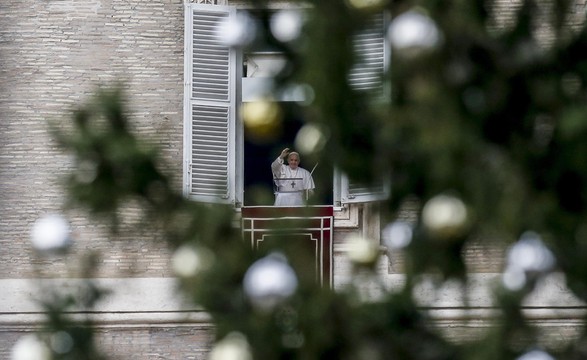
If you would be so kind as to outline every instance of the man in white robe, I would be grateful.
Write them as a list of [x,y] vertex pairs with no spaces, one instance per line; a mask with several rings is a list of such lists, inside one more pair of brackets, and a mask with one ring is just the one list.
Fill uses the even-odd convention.
[[[297,206],[304,205],[308,196],[312,194],[315,187],[311,172],[299,167],[300,157],[297,152],[289,152],[289,148],[285,148],[278,157],[271,165],[274,181],[277,188],[276,193],[275,206]],[[283,164],[286,157],[288,165]]]

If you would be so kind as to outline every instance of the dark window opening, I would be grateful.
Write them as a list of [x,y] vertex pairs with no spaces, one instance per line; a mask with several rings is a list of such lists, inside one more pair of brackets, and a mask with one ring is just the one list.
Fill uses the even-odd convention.
[[[280,103],[284,113],[281,129],[272,138],[261,141],[250,134],[245,127],[244,148],[244,206],[270,206],[274,204],[274,184],[271,169],[271,164],[286,146],[296,152],[294,141],[297,134],[304,123],[301,112],[295,103]],[[314,196],[309,200],[308,205],[333,205],[332,185],[333,169],[318,165],[314,171],[313,176],[316,187]],[[316,163],[302,154],[300,166],[311,172]]]

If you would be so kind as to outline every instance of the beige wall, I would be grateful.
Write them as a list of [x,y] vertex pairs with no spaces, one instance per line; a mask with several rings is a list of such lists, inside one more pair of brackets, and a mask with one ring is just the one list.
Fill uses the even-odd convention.
[[[100,272],[96,275],[103,278],[164,278],[170,276],[167,264],[169,255],[165,245],[149,232],[129,226],[118,241],[111,242],[104,226],[91,222],[81,213],[67,212],[77,238],[70,257],[37,258],[28,243],[31,226],[40,214],[60,211],[63,195],[59,188],[59,177],[71,170],[71,159],[60,151],[46,131],[49,119],[67,125],[69,110],[89,97],[97,85],[122,80],[127,88],[132,125],[142,135],[161,148],[167,172],[173,175],[178,192],[181,188],[182,150],[183,55],[183,0],[0,0],[0,280],[22,280],[35,277],[77,277],[83,265],[83,254],[93,250],[101,253]],[[204,321],[188,323],[151,324],[144,319],[139,323],[122,325],[104,324],[99,331],[99,344],[124,358],[130,354],[142,359],[165,357],[201,359],[209,345],[211,326]],[[343,287],[350,270],[344,256],[345,236],[353,232],[377,238],[379,218],[365,215],[373,213],[371,208],[353,208],[354,214],[341,214],[334,240],[334,278],[336,286]],[[491,274],[500,271],[503,250],[481,241],[466,249],[467,260],[474,272]],[[20,335],[31,330],[30,324],[0,322],[0,358],[6,358],[11,346]],[[378,269],[387,276],[386,283],[393,282],[402,269],[401,254],[392,253],[390,263],[384,257]],[[449,319],[446,327],[461,327],[466,335],[473,323],[459,325]],[[512,14],[506,9],[513,2],[504,0],[499,12],[507,17]],[[551,328],[556,330],[573,328],[572,319]],[[585,0],[577,1],[577,14],[583,14]],[[132,222],[135,214],[131,209],[127,215]]]
[[[68,112],[86,99],[98,85],[121,81],[126,84],[133,125],[139,133],[161,148],[168,172],[176,177],[177,189],[181,190],[183,77],[183,0],[157,0],[151,1],[101,0],[56,1],[50,0],[2,0],[0,7],[0,278],[32,277],[38,271],[49,276],[71,276],[78,270],[80,260],[70,258],[49,260],[35,259],[28,243],[28,235],[32,224],[40,214],[59,211],[63,196],[59,188],[59,178],[71,168],[70,158],[59,150],[47,132],[47,121],[69,122]],[[120,276],[121,272],[133,276],[161,276],[167,274],[165,265],[167,258],[165,246],[152,243],[150,234],[133,229],[118,242],[109,243],[107,234],[96,225],[88,222],[84,215],[69,213],[73,228],[77,236],[73,256],[93,250],[103,252],[101,276]]]

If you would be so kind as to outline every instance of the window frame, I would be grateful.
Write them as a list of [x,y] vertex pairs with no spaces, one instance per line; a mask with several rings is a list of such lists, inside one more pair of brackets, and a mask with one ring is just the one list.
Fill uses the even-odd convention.
[[[232,6],[205,4],[185,3],[184,69],[184,111],[183,192],[185,196],[197,201],[230,204],[237,208],[244,206],[244,129],[240,113],[240,108],[243,103],[242,85],[243,73],[243,54],[238,49],[227,47],[232,60],[229,65],[231,77],[228,90],[230,95],[228,126],[228,132],[225,144],[227,148],[226,167],[226,193],[219,197],[217,193],[203,193],[193,190],[194,178],[193,164],[194,152],[193,126],[194,118],[194,105],[215,106],[215,104],[193,97],[194,43],[194,15],[195,11],[210,12],[226,12],[230,18],[236,15],[239,8]],[[384,200],[389,197],[389,183],[385,178],[382,183],[372,187],[363,187],[350,183],[347,175],[335,168],[333,176],[333,206],[343,206],[349,204]],[[382,52],[376,56],[382,57],[382,64],[377,64],[383,72],[388,68],[389,47],[382,33],[382,49],[377,50]],[[370,91],[374,89],[369,84],[365,85],[360,76],[373,77],[373,61],[367,56],[367,63],[368,69],[360,75],[358,80],[362,91]],[[389,89],[385,84],[374,83],[380,99],[385,99]],[[366,42],[373,42],[374,39],[362,36]],[[382,26],[386,25],[386,15],[382,19]],[[362,44],[358,43],[357,48],[365,48]],[[368,189],[379,189],[370,193]],[[353,191],[361,188],[360,192]]]

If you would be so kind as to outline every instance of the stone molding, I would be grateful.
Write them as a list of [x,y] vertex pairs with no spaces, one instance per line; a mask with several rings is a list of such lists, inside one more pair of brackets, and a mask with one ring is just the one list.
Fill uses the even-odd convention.
[[[211,317],[200,308],[188,304],[178,289],[175,278],[103,278],[90,280],[96,285],[110,291],[91,312],[80,310],[67,313],[74,318],[91,318],[97,325],[130,327],[148,324],[211,323]],[[419,306],[428,313],[433,322],[477,320],[487,321],[497,317],[499,309],[494,305],[492,289],[500,279],[500,274],[471,274],[467,288],[463,288],[460,284],[448,282],[437,288],[431,275],[414,288],[414,296]],[[59,291],[74,291],[87,280],[81,279],[0,279],[0,310],[0,327],[8,327],[40,324],[44,318],[43,311],[37,301],[42,299],[44,289],[59,289]],[[554,320],[570,322],[582,319],[587,313],[587,305],[578,299],[565,287],[563,274],[555,273],[544,279],[523,303],[523,311],[529,320]],[[370,282],[367,278],[360,282],[365,301],[375,301],[384,286],[392,291],[403,286],[405,278],[402,274],[383,275],[380,283]],[[348,284],[349,279],[339,279],[335,284],[335,289],[342,292]]]

